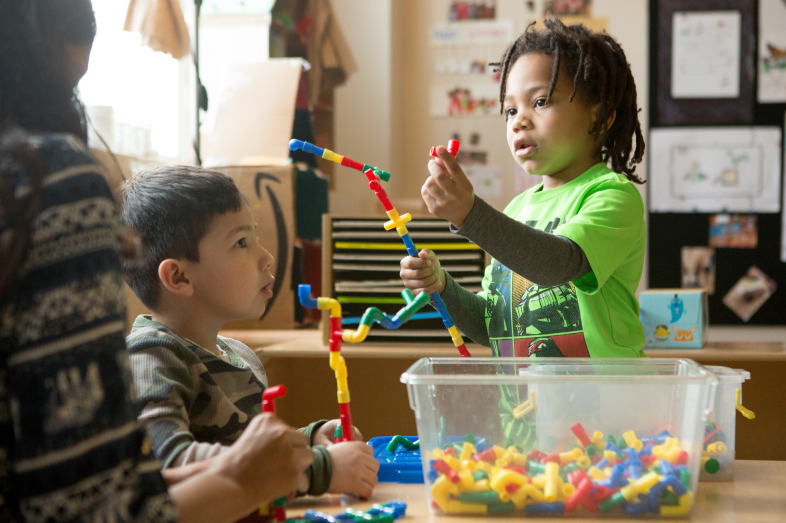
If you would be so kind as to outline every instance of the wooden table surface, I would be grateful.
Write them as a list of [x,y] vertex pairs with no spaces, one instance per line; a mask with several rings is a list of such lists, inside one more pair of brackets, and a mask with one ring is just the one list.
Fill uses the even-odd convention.
[[[241,341],[258,352],[261,357],[270,358],[283,357],[294,358],[327,356],[327,347],[323,344],[321,331],[312,329],[284,330],[263,331],[243,330],[221,331],[222,335]],[[733,342],[729,343],[715,342],[707,344],[703,349],[648,349],[644,351],[649,357],[664,358],[687,358],[700,360],[707,365],[719,361],[786,361],[786,342]],[[393,358],[447,357],[458,357],[458,352],[449,342],[437,342],[426,344],[400,343],[382,343],[366,342],[359,344],[342,343],[342,354],[348,357]],[[473,356],[488,357],[492,355],[490,348],[467,342],[467,347]]]
[[[700,482],[691,522],[754,523],[783,523],[786,519],[786,461],[737,461],[735,465],[735,480],[728,482]],[[393,483],[379,483],[370,500],[360,501],[349,496],[324,496],[316,498],[304,498],[293,501],[287,511],[287,517],[301,516],[310,508],[332,514],[343,513],[348,506],[361,510],[370,508],[373,503],[383,503],[392,499],[400,499],[407,503],[407,516],[398,522],[433,521],[471,523],[493,521],[493,518],[472,516],[449,517],[430,515],[426,500],[426,488],[422,485],[408,485]],[[581,522],[598,522],[597,518],[570,517],[570,521]],[[527,517],[526,521],[555,522],[554,518]],[[613,521],[622,522],[642,521],[634,519],[614,517]]]

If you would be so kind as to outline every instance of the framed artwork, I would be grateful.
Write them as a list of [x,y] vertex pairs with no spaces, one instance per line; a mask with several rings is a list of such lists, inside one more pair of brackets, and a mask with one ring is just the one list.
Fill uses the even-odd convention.
[[751,124],[754,120],[754,87],[756,35],[755,31],[754,0],[659,0],[657,7],[657,31],[654,35],[656,48],[656,97],[658,126],[699,124],[706,125]]

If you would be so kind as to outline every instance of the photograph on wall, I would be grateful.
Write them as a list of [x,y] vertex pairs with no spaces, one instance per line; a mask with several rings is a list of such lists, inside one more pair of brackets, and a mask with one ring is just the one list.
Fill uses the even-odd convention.
[[709,244],[712,247],[731,248],[740,248],[755,249],[758,244],[757,215],[753,214],[715,214],[710,216],[709,235]]
[[483,20],[494,19],[496,16],[496,0],[451,0],[449,8],[448,19],[452,21],[475,20]]
[[545,0],[544,5],[544,15],[553,14],[557,16],[570,15],[591,16],[592,0]]
[[776,290],[777,286],[776,282],[766,275],[757,266],[752,266],[748,271],[732,288],[723,298],[723,303],[737,315],[743,322],[747,322],[754,315]]
[[487,159],[488,155],[487,151],[469,151],[461,150],[457,153],[456,158],[457,162],[462,166],[477,165],[484,165],[487,163]]
[[759,33],[758,98],[759,103],[781,103],[786,102],[786,0],[759,0]]
[[490,81],[455,86],[444,84],[432,85],[430,109],[431,116],[445,116],[452,117],[498,115],[499,85]]
[[712,295],[715,291],[715,249],[710,247],[682,247],[681,252],[681,266],[682,268],[681,287],[686,289],[695,288],[703,288],[707,290],[707,294]]
[[483,198],[496,198],[502,196],[502,183],[501,166],[497,165],[481,165],[475,164],[463,167],[467,179],[472,183],[475,194]]
[[671,97],[675,99],[684,98],[738,98],[740,91],[740,65],[741,13],[737,11],[698,11],[694,12],[677,12],[673,14],[672,29]]
[[651,128],[649,144],[651,207],[652,212],[778,212],[780,208],[781,160],[781,129],[777,127],[704,128],[684,128]]

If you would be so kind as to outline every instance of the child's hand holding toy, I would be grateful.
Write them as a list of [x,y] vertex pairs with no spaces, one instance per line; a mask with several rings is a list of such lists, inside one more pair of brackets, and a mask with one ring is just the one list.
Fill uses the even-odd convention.
[[431,160],[428,165],[430,175],[421,188],[421,194],[430,212],[439,218],[449,220],[457,229],[461,226],[473,207],[475,198],[472,184],[469,181],[456,160],[445,147],[440,146],[435,149],[437,157]]

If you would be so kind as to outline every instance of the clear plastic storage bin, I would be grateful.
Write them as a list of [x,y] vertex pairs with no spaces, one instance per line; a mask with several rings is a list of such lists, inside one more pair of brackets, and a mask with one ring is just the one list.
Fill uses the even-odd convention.
[[400,380],[407,384],[411,406],[416,414],[423,468],[431,511],[438,514],[539,514],[617,516],[683,516],[691,513],[701,462],[705,422],[714,398],[717,376],[690,360],[555,358],[423,358],[411,366]]
[[736,410],[740,410],[745,417],[753,420],[753,412],[741,406],[742,398],[741,391],[743,382],[750,378],[750,373],[742,370],[716,366],[705,366],[706,369],[715,374],[719,382],[715,398],[713,410],[709,415],[705,425],[705,429],[700,477],[700,481],[724,481],[733,480],[735,454]]

